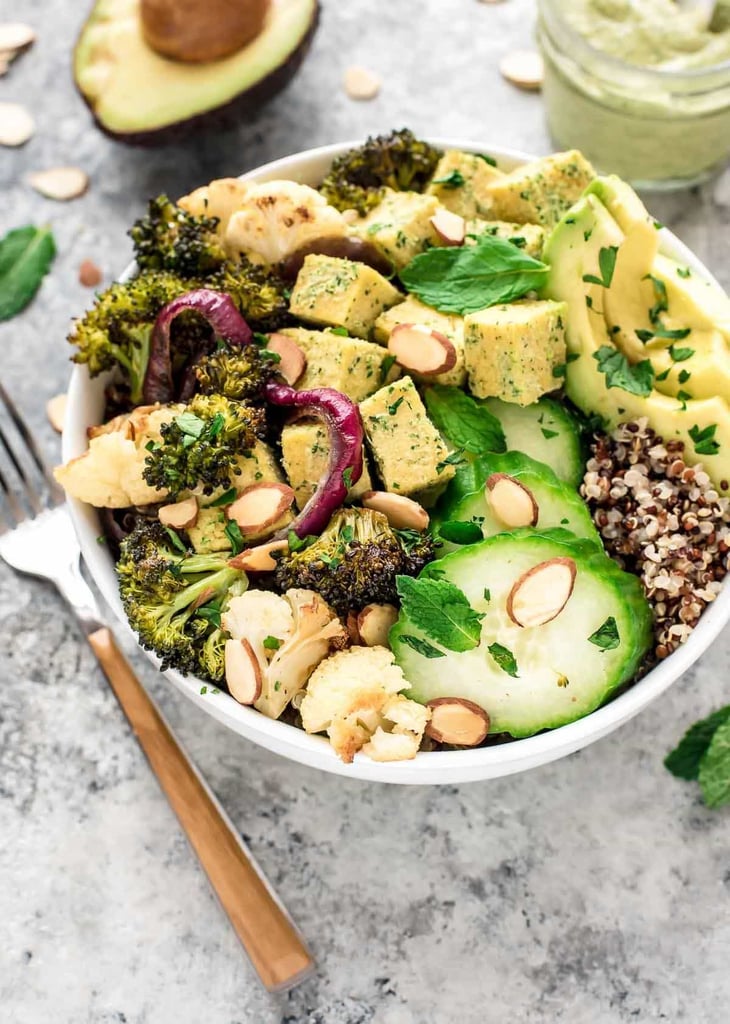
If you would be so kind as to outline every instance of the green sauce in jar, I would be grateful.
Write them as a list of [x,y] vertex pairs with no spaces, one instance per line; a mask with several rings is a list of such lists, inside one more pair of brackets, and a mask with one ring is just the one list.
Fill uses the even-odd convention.
[[720,0],[711,27],[702,27],[696,13],[684,11],[672,0],[540,0],[539,36],[546,64],[544,90],[549,127],[556,143],[563,148],[579,148],[603,171],[614,172],[640,186],[669,188],[689,185],[720,169],[730,155],[730,0]]

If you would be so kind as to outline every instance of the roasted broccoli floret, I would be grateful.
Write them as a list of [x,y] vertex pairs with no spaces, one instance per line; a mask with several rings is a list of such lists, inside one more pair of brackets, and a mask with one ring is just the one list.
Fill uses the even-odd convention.
[[354,208],[363,215],[381,200],[383,191],[386,187],[399,191],[423,191],[434,171],[441,154],[439,150],[418,139],[406,128],[384,136],[370,137],[365,144],[335,159],[329,172],[319,189],[331,205],[341,210]]
[[140,269],[167,270],[172,271],[184,277],[191,277],[209,274],[222,266],[226,259],[226,254],[217,232],[218,218],[192,215],[174,203],[164,194],[149,201],[147,214],[135,222],[129,233],[133,242],[136,261]]
[[203,358],[196,368],[196,374],[199,384],[199,390],[204,394],[220,394],[227,398],[239,401],[259,397],[266,382],[271,379],[276,371],[278,359],[274,354],[254,344],[232,348],[224,346],[215,352]]
[[228,264],[218,273],[209,279],[205,286],[228,293],[232,298],[244,318],[255,331],[273,331],[293,322],[289,312],[290,285],[274,271],[262,265],[257,265],[243,257],[235,264]]
[[323,534],[308,546],[284,554],[279,560],[276,571],[276,581],[279,589],[303,588],[317,591],[331,607],[341,615],[360,610],[369,603],[397,603],[396,576],[401,575],[417,575],[426,564],[434,558],[434,540],[427,532],[393,530],[383,514],[372,510],[353,507],[336,512]]
[[223,680],[223,646],[225,641],[220,618],[231,598],[245,591],[246,579],[244,572],[228,567],[225,554],[196,555],[187,551],[177,535],[172,535],[156,520],[143,520],[121,543],[120,559],[117,564],[121,599],[132,628],[137,632],[142,646],[155,652],[161,659],[163,669],[174,668],[184,673],[195,673],[216,682]]
[[179,415],[161,427],[162,442],[149,442],[143,477],[151,487],[167,489],[174,499],[184,490],[202,489],[203,494],[210,494],[219,487],[228,485],[232,474],[241,473],[237,463],[238,456],[252,449],[264,425],[264,414],[261,410],[240,402],[232,401],[220,395],[196,395]]

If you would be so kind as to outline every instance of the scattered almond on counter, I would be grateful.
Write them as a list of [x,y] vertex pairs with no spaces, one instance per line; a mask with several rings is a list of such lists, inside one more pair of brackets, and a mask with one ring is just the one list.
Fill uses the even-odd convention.
[[48,198],[58,201],[68,201],[79,197],[87,190],[89,183],[88,175],[80,168],[69,166],[60,166],[30,174],[28,180],[31,186],[38,192]]
[[103,274],[100,268],[92,260],[86,259],[79,265],[78,278],[80,284],[86,287],[94,287],[100,283],[103,278]]
[[346,70],[344,77],[344,87],[348,96],[355,100],[365,101],[372,99],[380,92],[381,80],[376,74],[361,66],[352,66]]
[[32,45],[36,38],[36,34],[32,27],[26,24],[17,22],[2,22],[0,26],[0,51],[5,55],[10,55],[11,59],[19,52]]
[[64,392],[49,399],[46,405],[46,411],[47,417],[53,429],[60,433],[63,431],[67,402],[67,396]]
[[26,108],[19,104],[2,102],[0,106],[0,145],[11,147],[15,147],[23,145],[31,138],[35,131],[35,121]]
[[544,66],[542,57],[537,51],[523,50],[515,50],[506,54],[499,63],[500,71],[504,78],[519,88],[528,91],[537,91],[541,89],[544,76]]

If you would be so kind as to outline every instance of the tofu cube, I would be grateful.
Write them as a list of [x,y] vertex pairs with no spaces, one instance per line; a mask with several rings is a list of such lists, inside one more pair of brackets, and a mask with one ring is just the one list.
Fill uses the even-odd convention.
[[595,170],[579,151],[573,150],[555,154],[524,165],[490,184],[491,218],[519,223],[536,223],[551,229],[562,217],[572,204],[578,200],[585,189],[595,176]]
[[441,205],[466,219],[489,215],[491,204],[489,186],[494,182],[504,177],[504,173],[490,163],[482,156],[455,150],[447,150],[439,161],[430,184],[426,190],[428,194],[437,198]]
[[402,192],[386,189],[383,200],[353,225],[353,230],[359,237],[375,246],[393,265],[397,270],[401,270],[430,244],[440,245],[439,237],[430,222],[440,206],[437,197],[413,192]]
[[237,467],[241,470],[240,474],[232,474],[228,487],[223,487],[209,496],[199,498],[200,507],[196,524],[186,529],[191,544],[196,552],[205,553],[228,550],[232,547],[230,539],[225,532],[227,521],[224,508],[209,506],[230,487],[235,487],[238,492],[255,483],[268,482],[282,482],[284,478],[280,467],[270,447],[260,440],[249,455],[240,455],[237,460]]
[[394,379],[400,372],[396,366],[389,368],[386,362],[389,353],[379,345],[357,338],[341,336],[327,331],[317,331],[300,328],[289,328],[280,332],[292,338],[305,354],[307,362],[305,372],[295,385],[298,390],[322,387],[330,387],[342,392],[357,403],[373,393],[389,379]]
[[318,254],[306,255],[290,297],[290,311],[294,316],[318,325],[342,327],[356,337],[367,338],[373,323],[380,313],[401,299],[401,293],[385,278],[369,266],[344,259]]
[[554,390],[560,383],[553,373],[554,368],[566,362],[565,326],[566,303],[550,301],[523,301],[512,304],[494,306],[465,316],[465,358],[470,390],[478,398],[494,397],[522,406],[533,404],[542,394]]
[[527,254],[537,259],[541,258],[546,233],[544,228],[536,224],[519,224],[501,221],[491,221],[479,219],[467,221],[466,229],[467,235],[466,244],[475,244],[476,238],[470,236],[488,235],[510,241]]
[[384,487],[388,491],[415,497],[434,488],[442,489],[455,474],[454,467],[444,462],[449,454],[447,446],[427,415],[426,410],[411,378],[405,377],[382,388],[359,405],[366,437]]
[[[317,484],[326,470],[329,457],[329,447],[327,429],[320,422],[299,422],[285,426],[281,436],[282,459],[288,482],[295,492],[297,506],[301,509],[315,492]],[[372,488],[372,483],[365,459],[361,478],[348,491],[348,500],[353,501]]]
[[[447,385],[462,386],[466,379],[466,374],[464,358],[464,318],[455,314],[442,313],[424,304],[414,296],[408,296],[404,301],[384,312],[375,322],[373,336],[381,344],[386,345],[394,328],[401,324],[423,325],[442,334],[452,342],[456,351],[457,361],[452,369],[444,373],[422,379]],[[420,375],[413,374],[418,380]]]

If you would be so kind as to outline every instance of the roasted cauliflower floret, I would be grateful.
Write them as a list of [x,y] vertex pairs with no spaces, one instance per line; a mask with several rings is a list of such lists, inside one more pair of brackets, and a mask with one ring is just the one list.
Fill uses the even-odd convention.
[[223,241],[231,217],[240,207],[248,191],[252,186],[236,178],[213,179],[208,185],[199,187],[189,194],[179,199],[177,205],[193,216],[216,218],[218,222],[216,229],[219,238]]
[[70,496],[97,507],[118,508],[156,503],[164,499],[168,492],[151,486],[144,481],[143,473],[148,452],[146,446],[149,442],[159,443],[161,439],[161,427],[175,416],[182,407],[176,406],[141,407],[129,415],[116,417],[107,424],[90,429],[89,449],[82,455],[55,469],[53,475]]
[[318,238],[344,236],[347,231],[347,223],[340,212],[330,206],[322,195],[308,186],[282,180],[250,186],[238,208],[230,217],[225,236],[225,245],[229,252],[242,253],[252,260],[276,264],[308,242]]
[[300,709],[304,729],[310,733],[327,732],[332,745],[343,761],[350,763],[360,749],[374,760],[401,760],[415,757],[430,715],[429,709],[407,698],[400,692],[411,688],[400,668],[395,664],[393,655],[386,647],[355,647],[335,654],[321,662],[310,678]]

